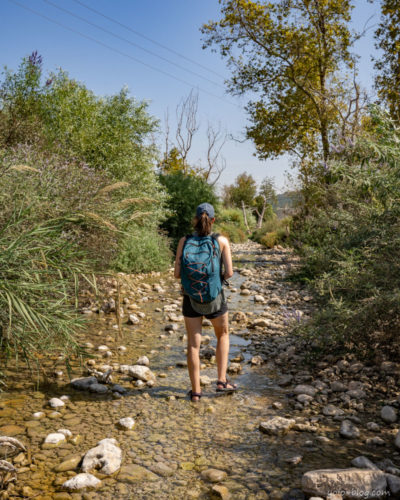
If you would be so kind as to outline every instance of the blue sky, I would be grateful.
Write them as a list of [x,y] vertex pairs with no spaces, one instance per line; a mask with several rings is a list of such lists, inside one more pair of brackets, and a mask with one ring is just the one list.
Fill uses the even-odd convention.
[[[184,55],[193,62],[183,59],[92,12],[73,0],[50,0],[55,4],[132,42],[128,43],[59,10],[43,0],[16,0],[20,3],[66,26],[129,56],[125,56],[40,17],[7,0],[1,0],[0,35],[1,58],[0,65],[16,68],[21,58],[36,49],[43,57],[45,70],[50,71],[61,67],[73,77],[83,82],[99,95],[116,93],[125,84],[137,99],[149,101],[149,112],[162,121],[168,108],[172,127],[177,103],[194,88],[199,88],[199,115],[201,126],[196,138],[191,155],[192,162],[203,162],[206,149],[206,126],[208,121],[215,124],[221,123],[222,127],[235,137],[242,138],[247,119],[243,106],[246,101],[226,94],[223,88],[223,79],[229,77],[229,73],[219,55],[202,49],[200,28],[203,23],[219,17],[219,3],[214,0],[81,0],[87,5],[131,28]],[[232,183],[237,175],[242,172],[250,173],[259,183],[267,175],[275,178],[278,188],[282,189],[285,185],[284,172],[290,168],[288,157],[261,162],[253,156],[254,149],[250,140],[243,143],[231,140],[224,147],[223,154],[226,159],[227,167],[220,180],[220,185]],[[373,67],[370,59],[374,51],[373,30],[369,30],[366,35],[356,46],[356,51],[360,56],[360,80],[367,90],[371,89],[373,82]],[[353,15],[353,29],[361,30],[369,19],[369,27],[379,22],[379,2],[370,3],[366,0],[356,0]],[[161,57],[166,58],[218,84],[212,83],[141,50],[131,44],[137,44]],[[139,60],[173,76],[178,80],[143,65],[133,59]]]

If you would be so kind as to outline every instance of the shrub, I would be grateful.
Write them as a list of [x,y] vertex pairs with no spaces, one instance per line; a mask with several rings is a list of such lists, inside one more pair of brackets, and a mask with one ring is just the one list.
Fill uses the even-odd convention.
[[261,228],[253,232],[251,238],[256,241],[264,245],[269,248],[274,248],[272,247],[278,244],[283,244],[287,243],[289,239],[291,219],[289,216],[283,219],[278,219],[275,215],[275,217],[269,219],[264,222]]
[[293,239],[303,259],[303,267],[298,277],[312,286],[319,304],[318,311],[309,325],[301,331],[325,349],[356,349],[366,355],[378,352],[393,356],[400,354],[398,335],[400,324],[400,295],[399,291],[400,273],[400,197],[400,131],[383,112],[376,108],[372,108],[369,127],[355,144],[349,142],[327,166],[325,182],[315,187],[322,202],[307,215],[302,213],[295,221]]
[[241,228],[234,224],[224,223],[215,225],[214,231],[228,238],[230,242],[235,243],[241,243],[247,241],[247,236],[245,232]]
[[[244,221],[243,211],[238,208],[223,208],[218,211],[216,217],[215,232],[220,233],[228,238],[233,243],[239,243],[247,240],[247,230]],[[251,227],[254,227],[256,222],[254,217],[248,210],[247,215],[248,222]]]
[[272,231],[274,232],[269,232],[265,234],[265,235],[261,237],[260,242],[262,244],[268,248],[272,248],[277,244],[278,240],[278,236],[276,231]]

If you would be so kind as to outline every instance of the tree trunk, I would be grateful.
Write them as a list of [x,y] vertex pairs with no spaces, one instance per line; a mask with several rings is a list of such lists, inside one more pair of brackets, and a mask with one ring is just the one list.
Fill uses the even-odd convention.
[[248,225],[247,216],[245,208],[245,205],[243,199],[241,202],[242,208],[244,219],[245,225],[247,229],[248,234],[252,233],[251,232]]
[[263,204],[262,208],[261,213],[258,213],[258,210],[257,213],[258,217],[257,224],[257,229],[261,229],[265,212],[267,203],[265,198]]

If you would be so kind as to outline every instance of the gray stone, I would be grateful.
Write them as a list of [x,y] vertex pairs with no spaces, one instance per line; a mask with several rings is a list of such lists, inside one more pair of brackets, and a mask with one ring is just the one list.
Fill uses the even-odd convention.
[[118,384],[114,384],[112,387],[112,392],[116,392],[120,394],[126,394],[128,392],[127,389],[122,386]]
[[360,432],[358,428],[349,420],[344,420],[341,425],[340,432],[340,436],[345,438],[347,439],[351,439],[358,438],[360,434]]
[[201,472],[201,476],[203,479],[213,483],[217,483],[222,482],[227,479],[227,472],[216,469],[214,469],[210,468],[212,469],[207,469]]
[[134,464],[130,464],[122,467],[118,475],[118,481],[130,484],[142,483],[146,481],[157,481],[160,479],[159,476],[142,466]]
[[379,470],[379,468],[370,460],[366,457],[364,456],[361,456],[354,458],[351,462],[352,465],[357,468],[364,469],[375,470]]
[[94,488],[98,487],[101,483],[99,479],[92,475],[87,473],[81,473],[63,483],[63,488],[71,491],[84,489],[87,488]]
[[97,446],[89,450],[85,455],[82,464],[82,471],[87,472],[94,469],[98,469],[102,473],[108,475],[112,474],[120,468],[122,457],[121,449],[117,445],[117,440],[111,438],[101,440],[97,444]]
[[394,443],[396,448],[400,449],[400,431],[398,431],[395,438],[395,443]]
[[98,383],[96,377],[92,376],[90,377],[76,378],[72,380],[70,384],[74,389],[79,390],[89,390],[90,385]]
[[124,417],[126,418],[121,418],[118,423],[120,427],[127,430],[131,430],[134,427],[135,423],[134,419],[130,417]]
[[383,421],[387,423],[392,423],[396,422],[397,418],[397,411],[392,406],[386,405],[381,408],[381,410],[380,415]]
[[102,394],[104,394],[108,392],[108,390],[107,386],[98,383],[94,383],[89,386],[89,391],[93,393]]
[[293,391],[296,395],[302,394],[306,394],[309,396],[314,397],[317,391],[317,389],[311,385],[301,384],[295,387]]
[[323,415],[328,416],[332,416],[343,415],[344,413],[345,412],[341,409],[331,404],[327,404],[322,410]]
[[147,356],[140,356],[136,363],[137,365],[148,366],[150,365],[150,362]]
[[58,408],[64,407],[65,405],[64,401],[58,398],[51,398],[48,403],[49,403],[50,407],[57,409]]
[[341,492],[345,498],[353,499],[354,498],[371,498],[371,492],[374,492],[376,497],[381,497],[386,495],[387,482],[385,473],[376,470],[372,470],[351,468],[352,469],[327,469],[311,471],[304,474],[302,478],[302,488],[305,493],[312,495],[326,496],[333,492]]
[[56,445],[57,445],[66,440],[66,438],[65,434],[57,432],[58,433],[51,433],[47,435],[44,441],[45,444]]
[[157,474],[163,477],[168,477],[173,475],[175,471],[162,462],[159,462],[150,467],[150,470],[156,474]]
[[390,491],[392,495],[398,495],[400,492],[400,478],[397,476],[390,474],[386,474],[387,484]]

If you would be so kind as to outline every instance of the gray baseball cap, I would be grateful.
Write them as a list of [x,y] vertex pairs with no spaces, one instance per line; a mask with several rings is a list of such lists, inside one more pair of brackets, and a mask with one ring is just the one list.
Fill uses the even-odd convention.
[[214,208],[211,204],[207,203],[203,203],[199,205],[196,210],[196,215],[197,217],[201,217],[202,213],[206,212],[205,213],[211,218],[213,218],[215,217],[215,213]]

